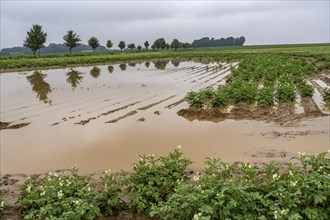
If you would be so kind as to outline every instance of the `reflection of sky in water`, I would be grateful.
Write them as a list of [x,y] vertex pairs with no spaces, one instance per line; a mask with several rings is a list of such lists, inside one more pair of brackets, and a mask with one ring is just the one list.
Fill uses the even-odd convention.
[[[227,120],[219,124],[207,122],[189,121],[176,115],[180,109],[188,107],[186,101],[172,108],[166,107],[183,99],[187,91],[200,89],[209,85],[217,85],[224,81],[224,77],[230,72],[226,69],[213,71],[217,63],[205,64],[190,62],[181,62],[177,68],[173,66],[178,64],[174,62],[167,62],[165,70],[159,70],[155,68],[155,63],[150,60],[148,69],[145,62],[134,66],[126,64],[126,70],[122,71],[118,64],[97,66],[97,77],[90,72],[95,66],[40,71],[45,77],[37,77],[46,88],[48,83],[51,91],[47,93],[48,100],[52,100],[52,105],[40,101],[27,77],[33,76],[34,72],[0,74],[1,80],[1,120],[16,123],[32,122],[29,126],[16,130],[1,130],[2,164],[2,169],[9,172],[44,172],[50,169],[68,168],[76,164],[83,170],[128,169],[136,159],[136,154],[154,153],[158,156],[166,154],[179,144],[183,146],[184,153],[199,165],[204,167],[204,158],[208,156],[222,157],[228,160],[244,160],[246,156],[245,152],[257,152],[265,150],[266,146],[291,152],[306,151],[313,145],[313,152],[324,148],[324,144],[328,142],[328,134],[316,136],[317,140],[298,137],[289,142],[281,143],[276,139],[265,139],[259,132],[271,132],[278,128],[274,124],[251,121],[239,121]],[[323,120],[310,121],[310,127],[298,128],[310,130],[317,124],[317,130],[328,130],[328,124]],[[136,114],[113,124],[104,123],[117,118],[135,110]],[[84,126],[74,124],[90,118],[95,118]],[[103,114],[115,109],[122,109],[109,114]],[[144,110],[138,110],[149,105],[154,106]],[[138,118],[146,118],[145,122],[138,122]],[[160,111],[159,115],[155,115],[154,111]],[[164,64],[158,64],[163,68]]]
[[[130,62],[126,64],[120,64],[96,66],[84,67],[79,67],[60,69],[41,70],[36,73],[32,71],[21,73],[11,73],[1,74],[1,92],[2,110],[8,106],[20,103],[31,104],[40,102],[45,103],[51,102],[55,104],[60,101],[63,97],[67,98],[71,96],[74,98],[76,93],[80,93],[84,95],[110,87],[113,89],[123,89],[138,85],[145,87],[151,84],[157,85],[172,84],[173,80],[170,76],[162,79],[161,81],[153,75],[163,72],[170,71],[179,68],[183,68],[191,66],[199,66],[202,64],[190,62],[166,61],[153,61],[155,62],[136,63]],[[150,76],[147,78],[144,76]]]

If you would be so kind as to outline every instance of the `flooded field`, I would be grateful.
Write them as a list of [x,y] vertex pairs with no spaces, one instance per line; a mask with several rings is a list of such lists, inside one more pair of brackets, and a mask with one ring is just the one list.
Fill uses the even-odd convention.
[[293,126],[284,127],[275,123],[250,120],[239,120],[227,119],[219,123],[201,121],[195,120],[191,121],[177,115],[177,111],[189,107],[183,98],[188,91],[197,90],[209,86],[215,87],[225,83],[225,79],[230,73],[230,67],[236,67],[239,63],[214,63],[180,62],[173,60],[73,68],[1,74],[1,173],[36,173],[69,168],[76,165],[85,173],[108,169],[119,171],[121,169],[128,170],[135,161],[137,154],[147,154],[164,155],[181,145],[183,153],[195,162],[193,169],[200,169],[206,157],[219,157],[228,162],[243,160],[259,163],[271,160],[286,161],[299,152],[315,153],[329,150],[329,115],[301,121]]

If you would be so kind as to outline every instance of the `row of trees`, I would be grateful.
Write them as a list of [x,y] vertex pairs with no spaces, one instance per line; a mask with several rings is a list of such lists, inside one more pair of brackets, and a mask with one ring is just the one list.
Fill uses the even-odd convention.
[[[40,49],[44,47],[44,43],[46,42],[47,34],[48,33],[43,32],[42,27],[41,25],[35,24],[34,24],[31,29],[27,32],[27,35],[25,40],[23,44],[24,47],[31,49],[34,55],[35,55],[38,50],[40,56]],[[70,53],[72,52],[72,48],[79,46],[81,41],[80,36],[75,33],[71,30],[69,30],[66,35],[63,36],[64,43],[63,44],[69,49]],[[93,52],[100,45],[99,41],[96,37],[92,36],[88,41],[88,45],[93,48]]]
[[[222,38],[218,40],[210,39],[206,37],[199,40],[194,40],[193,44],[181,42],[177,39],[174,39],[171,43],[167,43],[164,38],[160,38],[154,41],[150,48],[153,50],[160,49],[158,50],[168,49],[172,49],[176,50],[181,48],[185,49],[195,47],[221,46],[241,45],[245,42],[245,38],[243,37],[237,38],[230,37],[226,39]],[[45,41],[46,43],[47,33],[43,32],[42,25],[34,24],[30,30],[27,33],[26,39],[23,44],[24,47],[31,49],[34,55],[35,55],[38,50],[40,56],[40,49],[44,47]],[[70,53],[72,53],[72,49],[79,46],[81,41],[80,36],[76,34],[73,30],[69,30],[63,37],[63,44],[68,48]],[[125,41],[120,41],[118,46],[122,52],[126,47],[131,50],[138,49],[136,50],[140,51],[144,48],[140,45],[137,46],[133,43],[126,45]],[[99,40],[93,36],[88,40],[88,45],[92,48],[94,53],[96,48],[100,46]],[[109,50],[113,47],[113,42],[107,39],[106,46]],[[144,47],[147,52],[150,45],[148,41],[144,41]]]
[[242,37],[236,38],[230,37],[217,39],[206,37],[202,38],[198,40],[194,40],[193,45],[196,47],[207,47],[226,46],[241,46],[243,45],[245,41],[245,37],[244,36],[240,36]]

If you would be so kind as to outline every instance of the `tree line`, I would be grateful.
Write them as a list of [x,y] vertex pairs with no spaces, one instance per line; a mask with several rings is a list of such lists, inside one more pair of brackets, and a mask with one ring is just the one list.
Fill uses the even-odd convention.
[[[126,48],[132,51],[136,49],[136,50],[140,51],[143,49],[148,51],[150,46],[152,50],[157,50],[171,49],[175,50],[180,49],[186,49],[196,47],[226,46],[239,45],[243,45],[246,39],[242,36],[243,37],[237,38],[229,37],[216,40],[213,38],[209,39],[208,37],[203,38],[199,40],[194,40],[194,43],[181,42],[177,39],[174,39],[171,43],[167,43],[164,38],[156,39],[152,45],[147,41],[144,42],[144,47],[130,43],[126,45],[126,41],[120,41],[118,46],[122,52]],[[40,53],[40,49],[45,48],[44,44],[47,38],[47,34],[42,30],[42,26],[38,24],[34,24],[28,32],[25,40],[23,44],[23,47],[30,49],[34,55],[38,52]],[[63,45],[68,48],[71,55],[72,49],[77,47],[81,45],[81,39],[79,35],[72,30],[69,30],[63,37]],[[96,48],[100,46],[99,40],[94,36],[93,36],[88,39],[88,44],[94,52]],[[110,39],[106,41],[106,46],[109,50],[113,47],[113,43]]]
[[240,36],[242,37],[236,38],[230,37],[217,39],[206,37],[196,40],[193,41],[193,45],[196,47],[208,47],[227,46],[241,46],[243,45],[245,41],[245,37],[244,36]]

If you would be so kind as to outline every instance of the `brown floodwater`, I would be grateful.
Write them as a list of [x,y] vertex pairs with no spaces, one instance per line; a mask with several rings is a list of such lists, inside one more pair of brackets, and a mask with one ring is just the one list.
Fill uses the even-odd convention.
[[1,173],[24,173],[29,174],[69,168],[77,165],[83,173],[95,172],[106,169],[118,171],[121,169],[128,170],[137,159],[137,154],[154,154],[158,156],[165,155],[180,145],[185,156],[194,160],[193,169],[202,169],[206,157],[220,157],[223,161],[232,162],[239,160],[260,163],[271,160],[286,161],[299,152],[315,153],[329,150],[330,143],[329,134],[330,125],[329,116],[302,121],[293,127],[284,127],[274,123],[243,120],[227,120],[217,123],[212,122],[190,121],[177,115],[178,110],[189,107],[183,99],[187,91],[223,84],[230,71],[230,66],[237,66],[237,63],[209,63],[156,61],[158,62],[135,63],[37,71],[1,74],[1,122],[8,122],[12,125],[26,124],[17,129],[1,129]]

